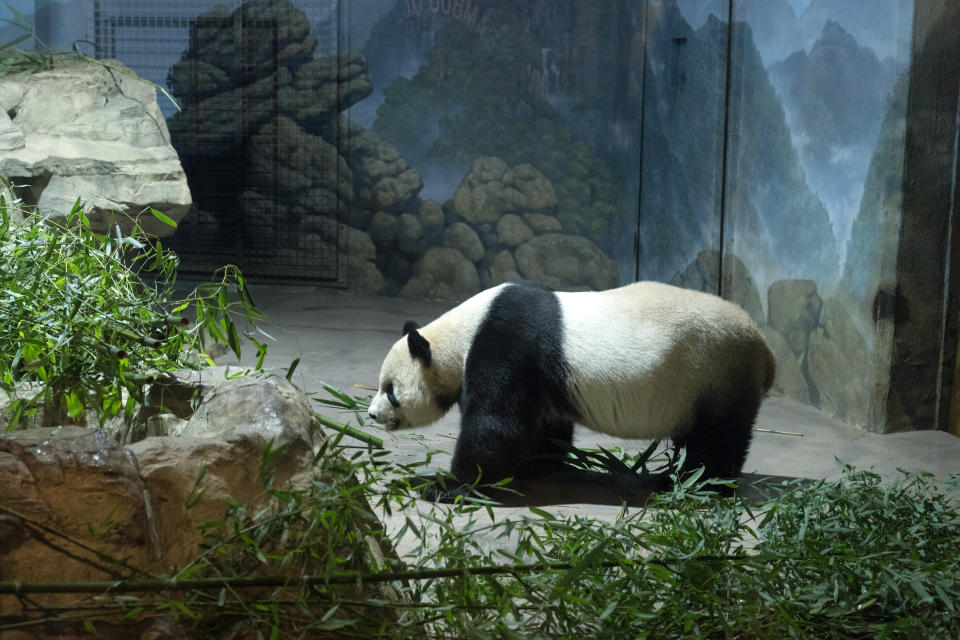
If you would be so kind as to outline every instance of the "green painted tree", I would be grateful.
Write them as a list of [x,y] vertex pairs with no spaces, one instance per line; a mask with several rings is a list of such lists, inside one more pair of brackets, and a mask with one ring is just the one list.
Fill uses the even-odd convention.
[[[376,28],[371,42],[382,39],[390,31],[420,29],[434,42],[427,51],[424,63],[411,78],[400,77],[384,90],[384,102],[378,109],[374,129],[398,148],[411,164],[422,170],[432,164],[468,166],[478,156],[498,156],[510,164],[531,163],[552,181],[558,197],[558,216],[567,232],[584,234],[609,251],[613,244],[619,190],[605,161],[575,135],[565,116],[539,94],[535,72],[541,65],[543,45],[533,31],[525,28],[526,3],[489,2],[480,20],[471,21],[425,12],[398,25],[392,13]],[[372,68],[378,63],[374,52],[369,60]]]

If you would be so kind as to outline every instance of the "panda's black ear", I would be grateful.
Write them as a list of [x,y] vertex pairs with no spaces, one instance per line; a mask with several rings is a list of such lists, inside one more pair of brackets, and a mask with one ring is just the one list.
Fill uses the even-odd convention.
[[411,320],[409,320],[404,323],[401,336],[405,336],[409,333],[418,329],[419,329],[419,324]]
[[432,356],[430,344],[415,328],[412,328],[406,335],[410,352],[412,357],[421,361],[425,367],[430,367],[432,360]]

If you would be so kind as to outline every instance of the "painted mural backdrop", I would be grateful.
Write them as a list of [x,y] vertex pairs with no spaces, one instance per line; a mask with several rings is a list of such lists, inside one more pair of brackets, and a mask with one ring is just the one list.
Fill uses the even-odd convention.
[[[899,212],[911,4],[902,0],[736,0],[731,28],[728,0],[621,0],[607,3],[499,0],[360,2],[351,4],[351,34],[368,62],[374,94],[351,109],[350,118],[388,141],[424,178],[420,198],[437,201],[448,225],[440,244],[455,245],[448,228],[462,222],[481,240],[475,251],[481,284],[516,275],[537,276],[519,245],[508,246],[496,228],[505,216],[520,216],[527,228],[517,239],[539,236],[524,212],[506,206],[482,219],[464,212],[455,195],[471,173],[476,187],[477,158],[493,158],[506,167],[531,166],[548,181],[556,200],[538,213],[549,217],[552,231],[576,237],[617,262],[619,280],[654,279],[717,292],[742,304],[762,326],[780,361],[779,390],[851,422],[872,426],[870,404],[891,346],[870,319],[885,302],[875,296],[895,254]],[[570,255],[569,244],[544,244],[539,258],[543,264],[564,263],[573,274],[590,262]],[[416,271],[418,258],[386,246],[377,246],[401,270]],[[601,278],[551,282],[573,288],[600,282]]]
[[892,345],[880,319],[890,315],[893,302],[880,293],[892,278],[900,216],[912,0],[290,0],[125,2],[74,0],[42,3],[37,20],[57,47],[96,39],[95,19],[109,14],[111,53],[183,100],[182,113],[167,105],[168,123],[200,205],[177,232],[202,250],[234,238],[230,251],[257,252],[269,266],[285,256],[306,261],[305,273],[316,276],[319,263],[358,292],[457,299],[502,281],[523,277],[564,289],[601,289],[641,277],[712,291],[738,302],[757,320],[779,359],[778,389],[851,422],[877,428],[871,400],[882,393]]
[[[442,208],[445,225],[426,244],[458,249],[477,271],[481,286],[520,276],[568,289],[598,288],[636,277],[633,254],[639,156],[642,3],[626,0],[603,3],[499,0],[399,0],[391,3],[361,2],[350,5],[352,45],[360,47],[373,78],[374,94],[350,109],[349,119],[387,141],[424,178],[419,197]],[[410,291],[409,278],[422,279],[428,257],[402,243],[377,242],[378,229],[371,234],[378,245],[378,261],[399,292]]]
[[[811,403],[847,421],[882,430],[872,409],[873,399],[882,393],[891,347],[890,337],[875,320],[887,312],[891,302],[878,293],[881,284],[892,278],[900,216],[910,30],[913,4],[900,0],[736,0],[733,5],[725,191],[726,217],[723,229],[723,293],[744,305],[759,322],[778,358],[778,386],[789,395]],[[699,48],[717,55],[726,37],[716,17],[702,2],[682,1],[673,6],[693,31],[692,40],[712,42]],[[689,171],[691,152],[675,144],[670,150]]]

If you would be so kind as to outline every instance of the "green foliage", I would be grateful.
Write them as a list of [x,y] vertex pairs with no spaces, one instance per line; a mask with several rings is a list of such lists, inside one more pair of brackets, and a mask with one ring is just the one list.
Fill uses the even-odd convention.
[[[273,509],[231,503],[226,519],[202,525],[208,543],[195,559],[169,578],[78,585],[101,594],[100,607],[122,606],[131,619],[164,613],[173,615],[197,637],[311,637],[332,631],[342,638],[791,638],[957,638],[960,631],[957,603],[960,596],[960,513],[956,510],[960,476],[952,477],[945,490],[928,475],[907,473],[892,481],[847,466],[840,481],[785,481],[758,504],[718,496],[692,476],[639,508],[623,508],[613,522],[576,515],[556,515],[538,507],[500,512],[484,500],[463,499],[456,507],[423,503],[403,480],[421,466],[386,462],[386,453],[359,449],[350,457],[339,435],[314,458],[321,479],[302,491],[276,486],[269,465],[283,450],[267,446],[261,472],[265,495],[275,498]],[[385,546],[408,549],[402,559],[372,560],[365,543],[372,536]],[[0,583],[0,592],[32,593],[30,583]],[[332,406],[362,408],[365,399],[344,399],[338,391]],[[584,456],[619,466],[607,452]],[[394,517],[388,532],[373,513]]]
[[[4,3],[13,19],[2,18],[0,22],[13,26],[22,31],[21,35],[6,43],[0,43],[0,77],[7,75],[20,74],[29,74],[54,68],[54,57],[40,42],[28,18],[9,3]],[[40,51],[24,51],[18,47],[22,42],[34,40],[42,46]]]
[[[102,422],[121,413],[129,418],[142,398],[143,385],[167,371],[204,366],[192,350],[204,351],[210,342],[226,344],[239,356],[242,341],[232,315],[240,312],[252,327],[259,316],[241,272],[232,265],[217,270],[214,281],[200,286],[181,299],[173,297],[178,258],[164,249],[160,240],[145,237],[135,224],[130,234],[123,234],[117,225],[110,236],[94,232],[78,199],[62,224],[36,219],[26,212],[26,223],[16,225],[11,217],[20,211],[0,197],[0,386],[13,399],[7,429],[24,424],[43,406],[48,422],[85,422],[85,412],[92,409]],[[159,212],[151,211],[161,221],[173,222]]]
[[[695,483],[658,496],[646,509],[624,510],[614,523],[579,517],[554,517],[538,509],[529,517],[440,528],[438,543],[417,556],[421,567],[440,557],[447,566],[482,567],[501,565],[504,573],[479,577],[466,569],[460,577],[417,583],[413,588],[413,601],[438,603],[426,637],[788,638],[958,637],[960,622],[955,610],[960,584],[956,574],[960,553],[955,543],[960,530],[960,516],[946,495],[939,493],[929,476],[910,474],[885,487],[876,474],[848,469],[840,481],[815,483],[798,481],[785,484],[780,494],[755,507],[699,491]],[[511,551],[490,552],[489,541],[510,534],[515,542]],[[543,570],[519,573],[508,566],[540,563]]]
[[[124,67],[106,63],[81,53],[78,46],[80,44],[75,41],[72,52],[54,51],[37,37],[36,32],[28,19],[12,5],[5,3],[14,19],[0,19],[0,21],[22,30],[21,35],[5,43],[0,43],[0,77],[17,74],[27,75],[53,69],[56,65],[59,57],[71,56],[102,66],[110,71],[111,75],[118,73],[133,78],[150,86],[162,93],[179,112],[180,106],[166,88],[143,78]],[[37,46],[35,51],[22,50],[18,45],[26,41],[31,41]]]

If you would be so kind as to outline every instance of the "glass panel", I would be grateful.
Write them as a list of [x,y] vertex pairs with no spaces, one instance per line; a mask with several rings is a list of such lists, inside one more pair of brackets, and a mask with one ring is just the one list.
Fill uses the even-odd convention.
[[910,29],[913,4],[902,0],[791,0],[790,4],[763,0],[735,0],[723,270],[724,296],[737,300],[765,325],[764,331],[778,358],[778,386],[790,396],[812,403],[849,422],[866,425],[870,422],[872,395],[889,370],[890,339],[873,324],[876,306],[884,304],[879,285],[892,277],[900,218]]
[[[413,296],[463,297],[474,290],[521,276],[562,289],[603,289],[634,278],[633,241],[636,222],[643,2],[636,0],[606,2],[510,0],[402,0],[379,2],[361,0],[349,3],[351,46],[362,49],[374,84],[374,93],[348,110],[356,154],[389,157],[393,165],[353,163],[356,182],[370,186],[358,191],[352,203],[349,223],[358,239],[368,238],[376,248],[375,264],[388,283],[383,291]],[[384,180],[409,170],[407,198],[385,203],[376,197]]]
[[718,282],[724,121],[727,79],[728,0],[650,0],[648,4],[643,116],[643,154],[640,177],[639,247],[638,278],[670,282],[695,289],[718,292]]

